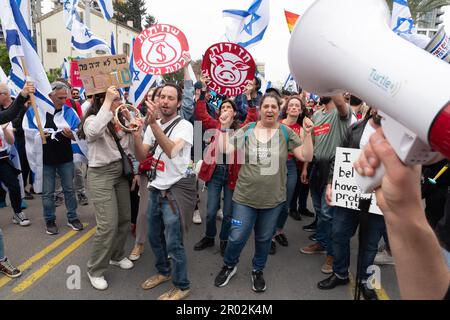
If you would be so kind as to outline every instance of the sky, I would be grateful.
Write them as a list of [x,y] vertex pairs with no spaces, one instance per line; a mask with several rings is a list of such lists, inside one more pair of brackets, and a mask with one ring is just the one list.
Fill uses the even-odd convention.
[[[222,11],[226,9],[248,9],[252,0],[196,0],[191,1],[173,0],[167,0],[161,1],[147,0],[148,12],[157,18],[158,22],[172,24],[182,30],[186,35],[189,43],[192,59],[200,59],[208,47],[218,42],[225,41],[225,25]],[[284,14],[284,9],[301,15],[314,0],[270,0],[270,22],[262,41],[249,49],[254,59],[259,62],[265,62],[265,71],[266,79],[275,82],[279,81],[283,83],[289,74],[287,55],[290,35]]]
[[[200,59],[208,47],[217,42],[226,41],[224,36],[225,30],[225,23],[221,13],[225,9],[239,9],[246,10],[253,0],[193,0],[189,1],[183,0],[146,0],[148,13],[152,14],[161,23],[171,24],[182,30],[185,34],[189,43],[191,56],[194,60]],[[265,62],[265,74],[267,80],[284,83],[289,74],[287,54],[290,36],[284,14],[284,9],[302,15],[315,0],[270,0],[270,23],[262,41],[248,50],[257,62]],[[450,7],[445,8],[446,13],[443,17],[446,26],[447,34],[450,34]],[[50,8],[46,2],[46,9]]]

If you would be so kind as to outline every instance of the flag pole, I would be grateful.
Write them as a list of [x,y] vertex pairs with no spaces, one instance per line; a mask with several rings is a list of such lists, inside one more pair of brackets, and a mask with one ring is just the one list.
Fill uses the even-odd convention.
[[[43,144],[46,144],[46,139],[45,135],[43,131],[42,125],[36,103],[34,93],[29,93],[30,97],[31,104],[34,112],[37,124],[42,141]],[[26,78],[29,76],[28,69],[27,69],[24,57],[20,57],[25,77]]]

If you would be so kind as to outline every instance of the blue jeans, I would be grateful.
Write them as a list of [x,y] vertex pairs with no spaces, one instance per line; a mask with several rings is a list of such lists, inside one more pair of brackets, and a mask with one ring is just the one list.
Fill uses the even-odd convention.
[[[361,212],[355,210],[336,206],[335,210],[332,231],[332,243],[334,251],[333,270],[340,278],[348,278],[348,271],[350,263],[350,239],[354,236],[359,224]],[[386,230],[385,222],[383,216],[369,213],[367,231],[363,237],[365,237],[366,245],[362,252],[361,276],[364,281],[371,275],[367,273],[367,268],[372,265],[375,257],[378,251],[378,244],[383,234]]]
[[265,266],[269,252],[272,238],[275,231],[277,219],[284,205],[284,202],[274,208],[266,209],[257,209],[244,205],[233,202],[233,214],[230,233],[224,256],[224,264],[230,267],[234,267],[239,261],[240,254],[254,228],[255,234],[255,252],[252,263],[254,271],[262,271]]
[[72,221],[77,218],[77,202],[73,186],[74,172],[74,165],[72,161],[57,165],[43,165],[43,184],[42,197],[45,222],[53,221],[56,219],[55,212],[55,183],[56,173],[57,171],[61,179],[61,184],[63,189],[68,221]]
[[[151,247],[156,259],[155,266],[159,273],[166,276],[172,274],[172,281],[175,287],[184,290],[190,288],[190,283],[187,277],[187,260],[183,241],[179,208],[174,199],[169,195],[176,212],[173,212],[168,199],[162,195],[161,191],[154,189],[149,191],[149,199],[147,212],[148,226],[148,236]],[[172,259],[174,270],[173,274],[171,271],[171,264],[168,258],[168,254]]]
[[224,191],[223,219],[222,222],[220,236],[220,240],[224,241],[228,240],[229,232],[231,226],[232,206],[232,202],[233,190],[228,189],[228,178],[229,174],[228,169],[228,165],[217,165],[211,179],[207,184],[208,191],[207,196],[207,206],[206,229],[206,237],[214,239],[217,233],[216,224],[216,220],[217,212],[220,206],[222,188]]
[[331,234],[333,221],[334,209],[336,207],[330,207],[326,204],[325,195],[326,195],[325,188],[319,192],[318,192],[312,188],[310,189],[314,209],[316,213],[317,223],[316,235],[317,241],[327,252],[327,256],[333,256],[333,247],[331,243]]
[[294,195],[295,189],[297,182],[298,177],[297,173],[297,169],[295,159],[287,160],[287,173],[286,196],[286,200],[285,205],[282,210],[278,218],[277,225],[277,230],[282,230],[287,220],[291,202]]
[[1,227],[0,229],[0,260],[3,260],[5,256],[4,255],[4,250],[3,233]]

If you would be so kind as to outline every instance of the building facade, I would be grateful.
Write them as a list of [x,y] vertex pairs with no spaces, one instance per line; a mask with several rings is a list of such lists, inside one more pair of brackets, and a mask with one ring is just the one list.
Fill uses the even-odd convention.
[[[63,18],[62,6],[58,6],[52,11],[41,16],[36,22],[36,46],[44,67],[47,72],[56,72],[63,62],[64,58],[71,57],[84,57],[78,51],[72,48],[71,43],[71,32],[65,28],[65,24]],[[90,12],[90,28],[95,35],[110,44],[111,32],[113,32],[115,37],[115,46],[117,54],[130,54],[132,39],[137,37],[139,33],[137,29],[119,22],[114,19],[108,21],[104,19],[101,13],[93,9]],[[84,21],[84,8],[80,6],[78,9],[82,21]]]
[[445,13],[442,7],[434,9],[433,10],[422,15],[418,18],[417,29],[417,33],[427,35],[428,37],[433,38],[440,28],[443,22],[442,17]]

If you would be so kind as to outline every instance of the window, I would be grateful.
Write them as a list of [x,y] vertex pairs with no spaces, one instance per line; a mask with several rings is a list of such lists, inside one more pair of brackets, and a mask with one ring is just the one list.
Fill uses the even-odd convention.
[[123,53],[127,55],[128,56],[129,56],[130,50],[130,45],[127,43],[123,43]]
[[56,39],[47,39],[47,52],[57,52],[57,48]]

